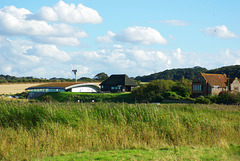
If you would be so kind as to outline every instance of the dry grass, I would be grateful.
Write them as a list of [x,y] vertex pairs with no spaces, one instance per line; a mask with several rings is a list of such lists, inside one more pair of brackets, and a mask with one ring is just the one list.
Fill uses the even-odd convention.
[[[66,83],[18,83],[20,84],[16,83],[0,84],[0,94],[14,94],[24,92],[26,88],[28,88],[34,86],[39,86],[45,84],[48,86],[50,85],[48,84],[53,85],[57,85],[62,84],[62,86],[66,86],[74,84],[75,84],[77,83],[72,82],[68,82]],[[101,83],[97,82],[89,82],[96,85],[98,85]],[[77,84],[80,83],[80,84],[84,82],[78,82]]]
[[24,92],[26,88],[33,86],[39,85],[44,83],[31,83],[17,84],[13,83],[15,84],[8,83],[10,84],[0,84],[0,94],[14,94]]

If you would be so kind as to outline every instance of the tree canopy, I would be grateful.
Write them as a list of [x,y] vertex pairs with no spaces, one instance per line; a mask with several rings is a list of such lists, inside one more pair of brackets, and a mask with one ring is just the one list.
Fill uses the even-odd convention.
[[240,78],[240,65],[237,65],[233,66],[228,66],[215,69],[209,70],[205,73],[214,73],[221,74],[225,73],[228,77],[233,78],[237,77]]
[[105,80],[109,77],[106,73],[102,72],[100,73],[98,73],[93,79],[100,81],[104,81]]
[[138,76],[134,79],[144,82],[147,82],[158,79],[172,80],[177,81],[175,80],[179,80],[183,77],[187,79],[193,79],[198,72],[204,72],[208,70],[205,68],[199,67],[197,66],[193,68],[171,69],[172,70],[165,70],[165,71],[153,74],[144,76]]

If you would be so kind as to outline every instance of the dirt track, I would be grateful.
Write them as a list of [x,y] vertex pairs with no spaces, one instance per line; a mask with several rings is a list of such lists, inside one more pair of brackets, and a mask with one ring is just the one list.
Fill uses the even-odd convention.
[[0,94],[14,94],[24,92],[26,88],[33,86],[39,85],[43,83],[26,83],[24,84],[0,84]]

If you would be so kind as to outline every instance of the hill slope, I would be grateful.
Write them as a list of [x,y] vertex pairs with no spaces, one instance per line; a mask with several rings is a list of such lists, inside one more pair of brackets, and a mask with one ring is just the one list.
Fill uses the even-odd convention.
[[233,78],[237,77],[240,78],[240,65],[233,65],[231,66],[227,66],[219,68],[208,70],[206,68],[195,66],[197,67],[189,68],[173,69],[169,70],[165,70],[165,71],[149,75],[143,76],[138,76],[134,79],[144,82],[148,82],[152,80],[159,79],[166,79],[164,80],[170,79],[175,81],[181,79],[183,75],[186,79],[193,79],[198,72],[210,73],[223,74],[223,73],[227,74],[228,77]]
[[227,74],[228,77],[233,78],[237,77],[240,78],[240,65],[237,65],[233,66],[227,66],[215,69],[209,70],[205,73],[216,73],[220,74],[224,73]]
[[165,71],[153,74],[144,76],[139,76],[134,79],[139,80],[143,82],[148,82],[152,80],[158,79],[173,80],[180,80],[183,76],[187,79],[193,79],[198,72],[206,72],[207,70],[208,69],[204,68],[196,66],[197,67],[189,68],[183,68],[177,69],[165,70]]

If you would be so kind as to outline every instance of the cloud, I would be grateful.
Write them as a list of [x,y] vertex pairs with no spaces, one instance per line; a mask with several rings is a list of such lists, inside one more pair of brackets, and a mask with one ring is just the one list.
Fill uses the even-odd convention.
[[29,53],[33,55],[37,55],[38,56],[42,58],[40,59],[51,59],[50,63],[52,61],[61,61],[63,62],[71,60],[71,57],[65,52],[60,50],[54,45],[43,45],[38,44],[34,45],[31,49],[27,50],[28,55]]
[[[240,56],[240,50],[234,51],[233,51],[229,49],[224,49],[226,50],[222,50],[220,53],[220,56],[218,57],[218,61],[221,61],[222,62],[224,66],[231,65],[239,65],[240,63],[240,59],[239,54]],[[220,59],[223,58],[225,59]]]
[[[28,20],[25,19],[26,13],[30,13],[25,10],[21,9],[18,9],[12,6],[13,7],[4,7],[6,8],[0,10],[0,34],[14,36],[61,36],[66,37],[70,36],[79,37],[86,37],[87,35],[84,31],[80,30],[68,25],[64,24],[56,24],[50,25],[44,21]],[[14,14],[19,12],[19,15]],[[24,12],[21,11],[23,10]]]
[[62,1],[60,1],[52,7],[42,7],[36,14],[30,15],[29,14],[29,19],[35,19],[39,20],[56,22],[73,23],[78,23],[82,24],[87,23],[97,24],[102,22],[102,18],[101,17],[97,11],[91,8],[89,8],[81,4],[76,5],[72,4],[69,5]]
[[115,34],[111,31],[108,31],[106,35],[102,37],[98,37],[97,40],[99,43],[113,43],[113,41],[114,43],[113,38],[117,35]]
[[26,19],[27,15],[31,14],[31,12],[25,9],[18,9],[13,6],[9,6],[11,7],[5,7],[2,9],[0,9],[0,35],[11,36],[21,36],[28,37],[35,41],[42,43],[56,44],[72,46],[78,46],[80,43],[78,39],[79,38],[83,38],[88,36],[85,32],[77,28],[64,24],[51,24],[51,25],[44,21],[30,20]]
[[48,37],[34,36],[36,37],[31,37],[34,41],[45,44],[55,44],[67,46],[79,46],[81,44],[79,40],[77,39],[79,38],[71,37]]
[[98,37],[97,40],[98,42],[105,43],[112,43],[115,41],[124,43],[143,44],[147,45],[154,44],[167,44],[167,40],[156,30],[150,27],[145,27],[136,26],[132,27],[129,27],[121,31],[117,34],[114,33],[110,31],[108,31],[106,35],[102,37]]
[[208,35],[210,35],[216,37],[225,39],[232,38],[237,38],[238,36],[234,33],[229,30],[225,25],[221,25],[223,26],[209,27],[202,30],[201,31]]
[[167,40],[156,30],[150,27],[145,27],[135,26],[133,27],[129,27],[125,29],[118,34],[117,33],[116,37],[115,37],[117,41],[129,43],[137,43],[149,45],[150,44],[167,44]]
[[181,49],[179,48],[176,50],[177,51],[173,53],[173,55],[177,60],[182,61]]
[[151,73],[155,70],[162,70],[169,66],[171,63],[171,58],[166,54],[161,51],[157,50],[148,50],[138,49],[124,48],[120,46],[112,45],[115,46],[111,49],[108,49],[95,51],[91,51],[77,52],[73,53],[72,57],[75,57],[74,61],[78,63],[88,67],[91,71],[96,71],[93,73],[97,73],[103,71],[110,74],[122,73],[126,73],[132,76],[147,74]]
[[189,24],[185,21],[179,20],[166,20],[162,21],[158,21],[156,22],[165,23],[172,26],[186,26]]
[[28,10],[23,8],[19,9],[18,9],[14,6],[5,6],[4,8],[0,9],[0,13],[2,14],[6,13],[5,14],[13,15],[12,16],[17,18],[18,19],[25,19],[27,16],[28,15],[32,13]]
[[61,70],[65,64],[66,62],[71,60],[71,56],[66,52],[62,51],[55,46],[53,45],[37,44],[32,42],[28,40],[23,40],[19,39],[11,40],[5,37],[1,36],[0,37],[0,73],[19,76],[17,75],[22,75],[27,76],[25,75],[32,74],[32,76],[35,76],[40,77],[49,75],[49,77],[51,73],[46,73],[42,76],[41,74],[36,72],[35,73],[32,71],[38,71],[41,67],[41,71],[48,70]]
[[130,76],[134,76],[151,74],[155,71],[162,71],[167,69],[178,68],[192,67],[197,65],[205,67],[209,69],[225,65],[232,65],[240,63],[239,54],[240,56],[240,51],[234,51],[227,49],[217,54],[205,53],[185,52],[180,48],[172,50],[143,49],[138,47],[130,48],[115,44],[112,44],[112,48],[107,48],[90,51],[69,52],[63,51],[54,45],[42,44],[38,44],[27,40],[23,40],[14,38],[13,40],[7,38],[3,36],[0,36],[0,73],[18,76],[31,76],[47,78],[57,77],[74,78],[74,76],[71,71],[71,63],[75,67],[79,69],[78,78],[85,76],[93,76],[100,72],[104,72],[108,74],[126,73]]

